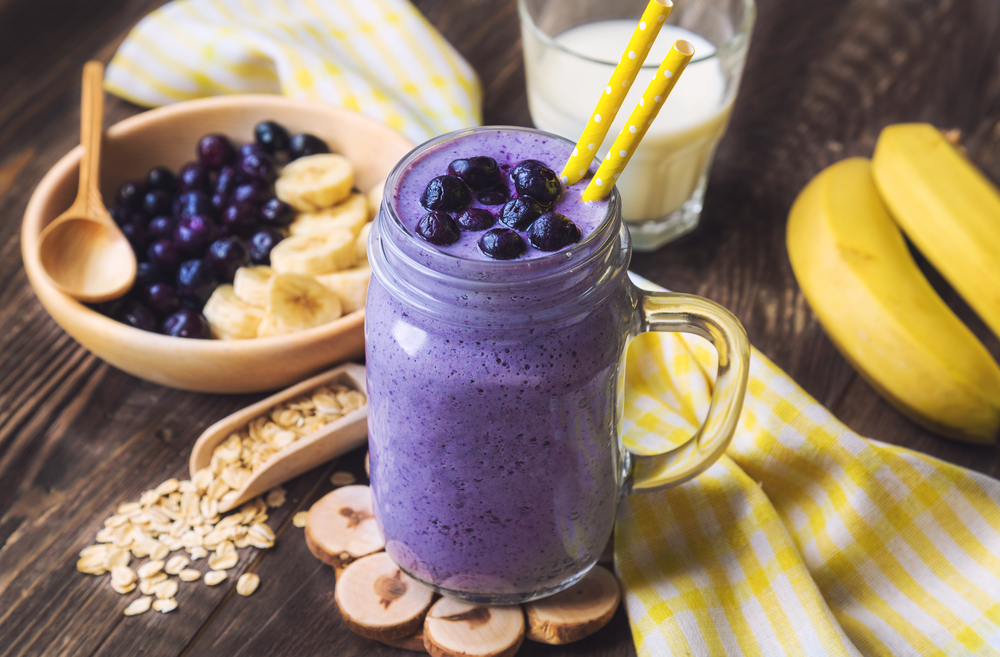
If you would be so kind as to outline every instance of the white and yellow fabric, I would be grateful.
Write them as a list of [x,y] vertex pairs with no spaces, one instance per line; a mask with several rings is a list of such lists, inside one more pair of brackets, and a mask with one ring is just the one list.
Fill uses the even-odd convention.
[[106,90],[147,108],[205,96],[242,93],[274,93],[347,107],[393,127],[417,143],[452,130],[480,124],[481,91],[474,70],[407,0],[174,0],[142,19],[119,48],[106,70]]
[[[624,498],[616,531],[615,559],[638,652],[644,656],[931,656],[1000,655],[1000,481],[913,452],[864,439],[849,431],[760,353],[753,352],[748,393],[739,429],[726,457],[697,479],[670,490]],[[394,126],[415,141],[479,123],[480,90],[471,68],[406,0],[175,0],[143,19],[122,45],[107,70],[107,90],[147,107],[216,93],[271,92],[347,106]],[[708,409],[716,354],[701,340],[669,334],[641,336],[628,352],[625,437],[629,444],[653,452],[689,436]]]

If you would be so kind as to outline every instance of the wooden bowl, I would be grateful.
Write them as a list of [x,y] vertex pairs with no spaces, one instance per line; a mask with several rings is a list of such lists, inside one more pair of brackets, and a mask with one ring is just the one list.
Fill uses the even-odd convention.
[[[327,324],[293,334],[245,340],[200,340],[175,338],[139,330],[101,315],[58,291],[43,273],[38,256],[38,237],[46,225],[70,206],[76,192],[81,146],[65,155],[42,179],[27,205],[22,226],[22,256],[29,281],[44,308],[69,335],[98,357],[131,374],[162,385],[199,392],[242,393],[269,390],[290,385],[341,361],[363,354],[363,309]],[[143,177],[152,166],[165,165],[175,169],[194,159],[197,140],[206,133],[225,133],[237,143],[251,140],[254,124],[271,118],[294,132],[310,132],[327,141],[332,151],[345,155],[355,166],[357,188],[365,193],[384,180],[398,161],[413,147],[407,139],[387,127],[349,110],[270,95],[239,95],[188,101],[141,113],[111,126],[106,132],[100,187],[105,199],[112,199],[119,185],[127,179]]]

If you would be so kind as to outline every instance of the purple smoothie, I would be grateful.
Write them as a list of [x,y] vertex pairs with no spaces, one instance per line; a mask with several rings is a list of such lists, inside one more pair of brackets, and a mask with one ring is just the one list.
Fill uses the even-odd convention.
[[[508,167],[531,157],[558,171],[573,145],[541,133],[489,130],[461,137],[420,155],[395,180],[392,209],[378,218],[369,247],[374,272],[367,301],[366,335],[371,481],[377,519],[387,541],[386,550],[407,573],[444,592],[473,600],[513,602],[555,592],[583,574],[595,563],[611,532],[623,468],[619,452],[620,367],[633,311],[626,298],[613,292],[621,287],[628,255],[607,202],[584,204],[578,198],[586,184],[568,187],[554,209],[572,218],[584,233],[582,242],[552,254],[531,249],[518,260],[488,262],[475,245],[480,233],[465,234],[458,243],[440,249],[407,234],[425,212],[418,200],[425,184],[458,158],[487,154]],[[595,269],[591,255],[601,252],[620,265]]]

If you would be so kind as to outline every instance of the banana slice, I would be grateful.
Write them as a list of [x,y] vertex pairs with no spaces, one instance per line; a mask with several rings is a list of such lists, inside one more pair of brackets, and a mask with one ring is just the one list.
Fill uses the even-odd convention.
[[258,328],[264,317],[264,309],[248,303],[237,296],[233,285],[225,284],[219,286],[215,289],[203,308],[203,314],[208,321],[213,336],[219,339],[247,339],[256,337]]
[[366,266],[351,269],[315,277],[316,281],[335,293],[340,297],[345,314],[353,312],[364,307],[371,273],[370,267]]
[[342,313],[342,306],[338,296],[308,276],[284,273],[273,276],[268,283],[267,294],[266,315],[258,328],[258,337],[290,333],[317,326],[339,318]]
[[372,222],[367,222],[362,228],[356,239],[355,245],[357,260],[360,265],[367,262],[367,244]]
[[353,193],[344,201],[330,208],[313,212],[304,212],[299,214],[296,219],[289,227],[291,235],[326,235],[339,228],[348,228],[356,237],[369,218],[366,196],[358,193]]
[[241,267],[236,272],[233,285],[235,295],[246,303],[262,308],[266,306],[266,297],[267,283],[274,274],[274,270],[267,266],[254,266],[252,267]]
[[374,218],[378,215],[382,203],[384,190],[387,180],[385,178],[369,190],[367,196],[370,216]]
[[303,235],[288,237],[277,244],[271,252],[271,266],[277,273],[294,273],[312,276],[331,273],[352,267],[356,264],[355,241],[354,233],[345,228],[339,228],[325,236],[316,235],[308,236]]
[[300,211],[312,212],[330,207],[348,197],[354,184],[354,173],[352,165],[345,157],[335,154],[320,154],[300,158],[285,166],[275,184],[275,192],[278,198]]

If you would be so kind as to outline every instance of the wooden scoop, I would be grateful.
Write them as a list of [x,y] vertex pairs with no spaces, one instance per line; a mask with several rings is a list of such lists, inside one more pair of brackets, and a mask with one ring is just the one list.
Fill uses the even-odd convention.
[[[219,512],[224,513],[321,464],[364,444],[367,437],[367,404],[292,443],[272,456],[249,476],[238,491],[238,496],[219,501]],[[365,366],[348,363],[311,378],[263,400],[225,418],[205,430],[193,447],[189,464],[191,476],[201,469],[209,466],[215,448],[254,419],[269,412],[273,407],[327,384],[338,383],[366,393]]]
[[77,198],[70,208],[50,223],[41,234],[39,240],[39,256],[41,264],[53,284],[65,294],[81,301],[94,303],[119,298],[133,286],[137,268],[136,257],[129,243],[109,214],[102,201],[99,182],[103,111],[103,93],[102,86],[104,67],[100,62],[92,61],[84,65],[81,111],[81,141],[84,152],[79,165],[79,186]]

